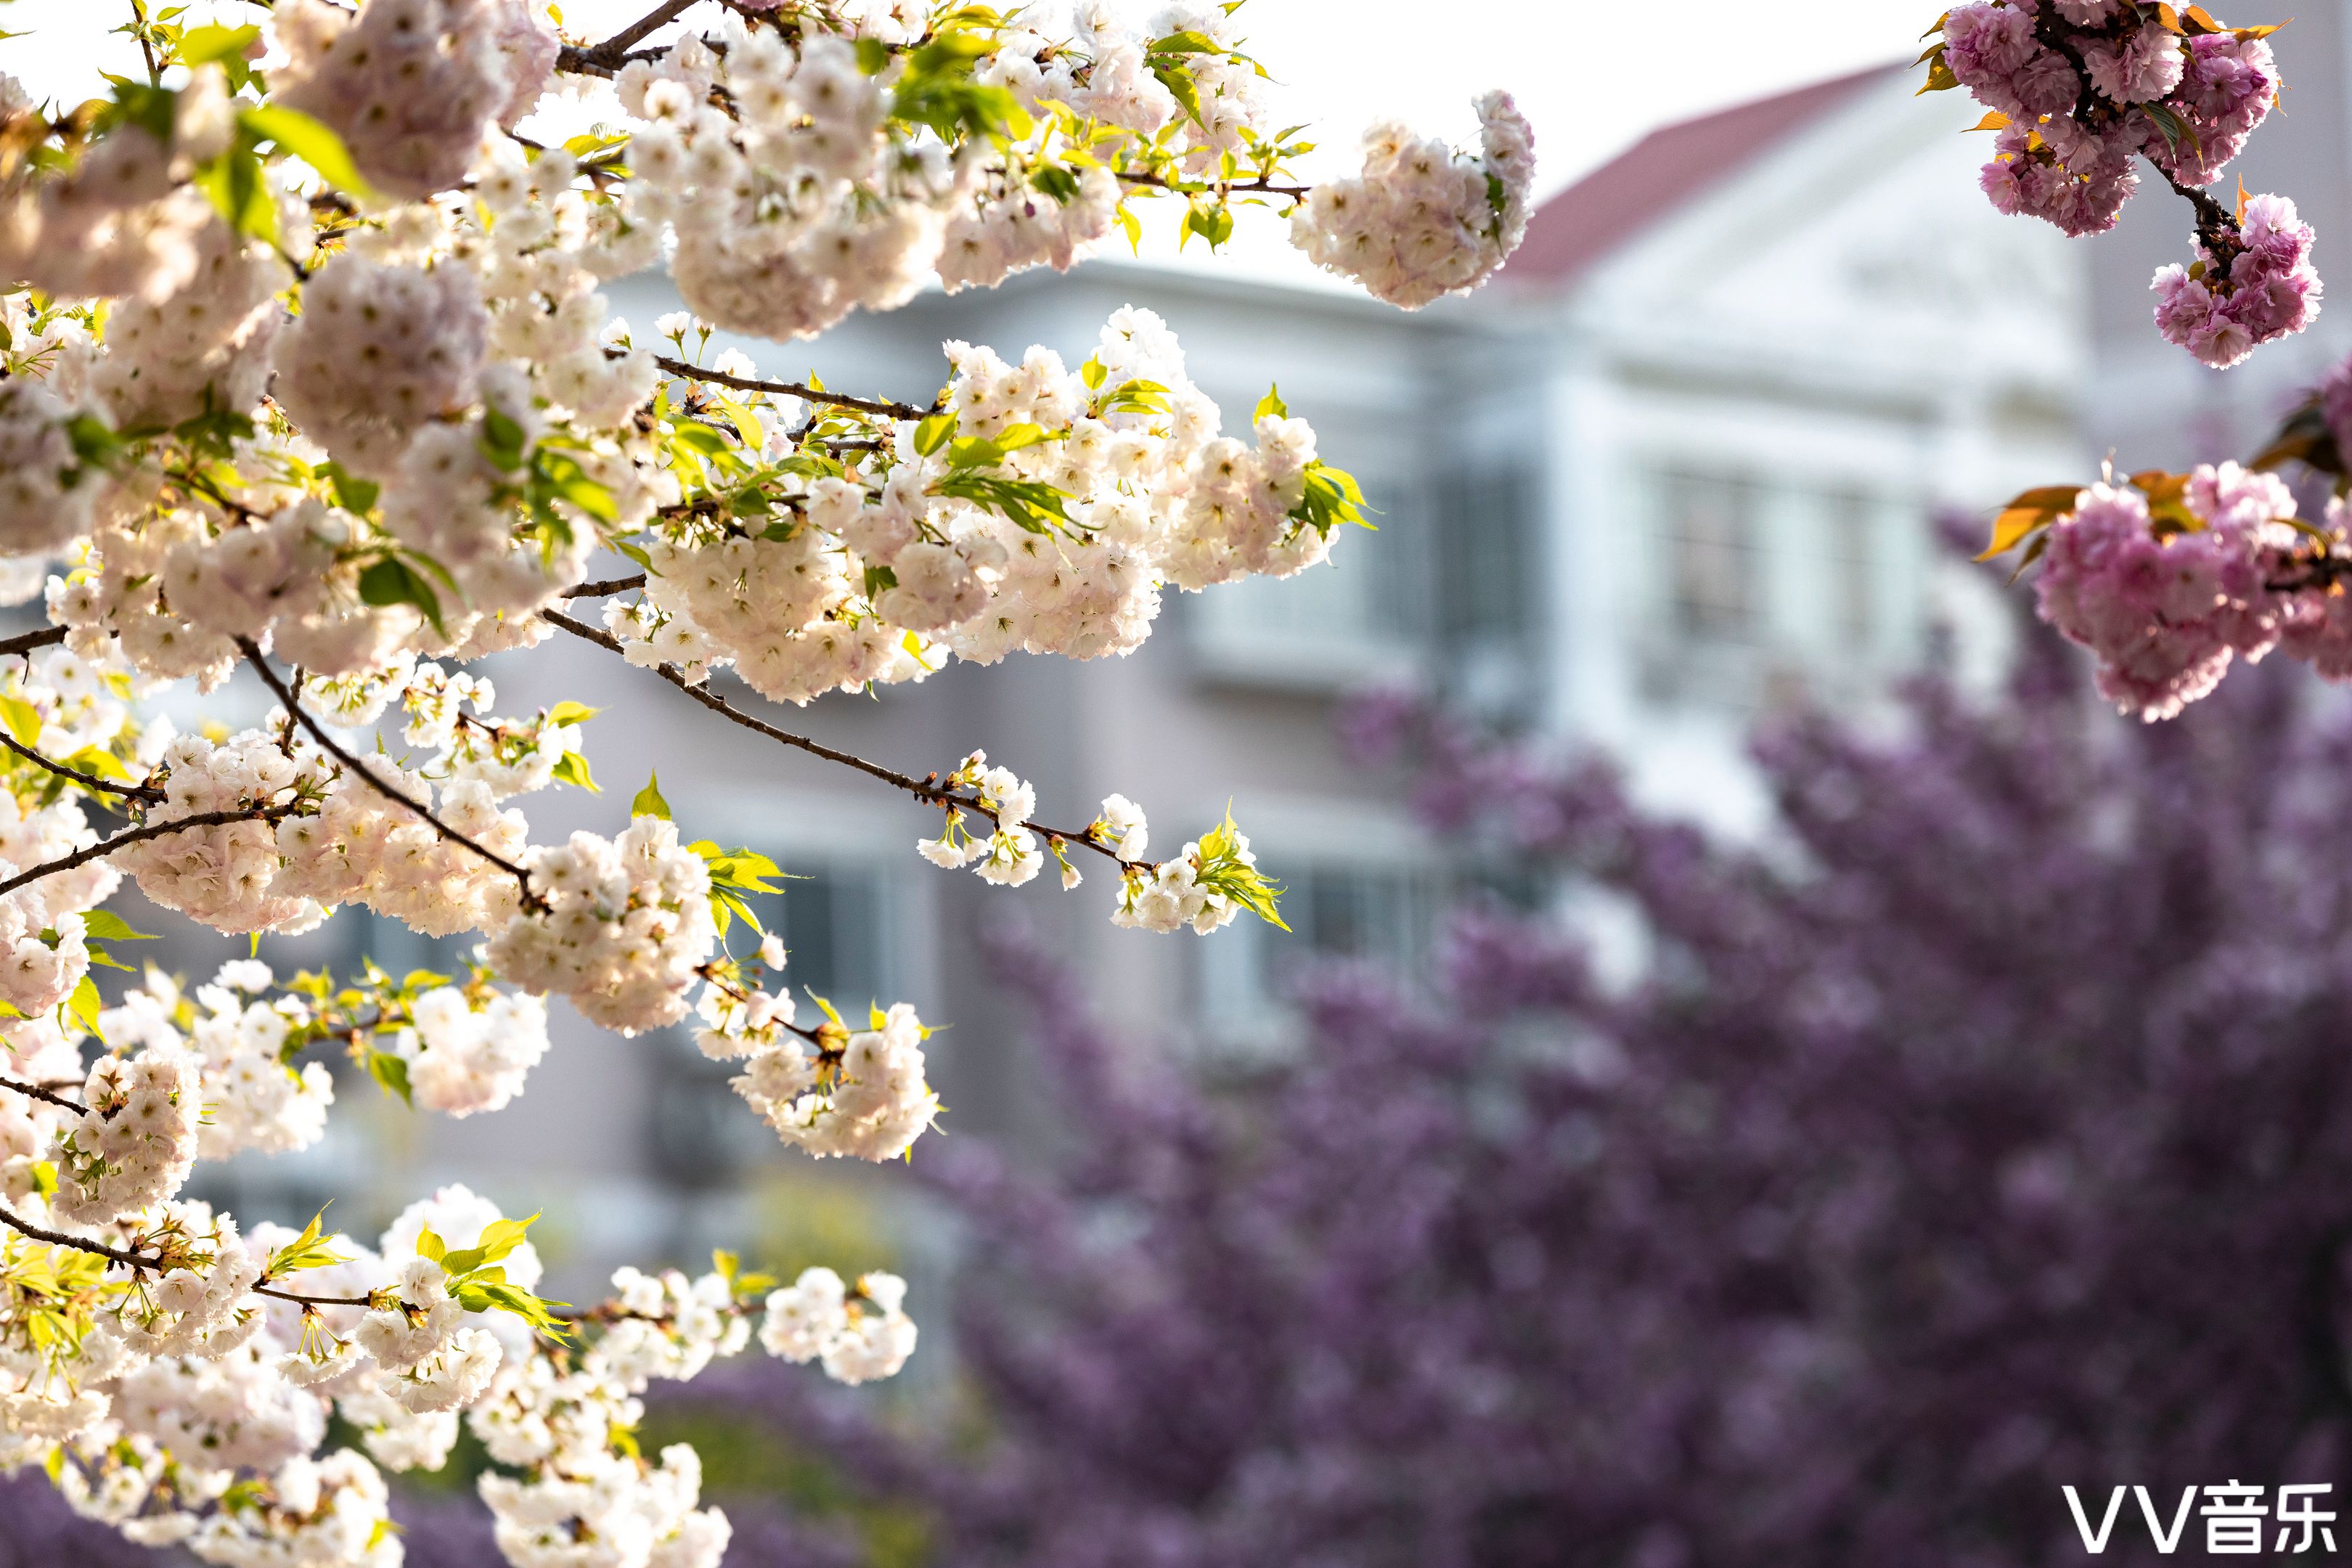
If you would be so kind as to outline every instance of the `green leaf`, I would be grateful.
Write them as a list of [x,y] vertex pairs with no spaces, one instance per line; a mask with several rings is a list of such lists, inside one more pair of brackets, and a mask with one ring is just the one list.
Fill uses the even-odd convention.
[[488,1262],[500,1262],[526,1239],[529,1229],[542,1215],[535,1212],[530,1217],[520,1221],[500,1218],[485,1226],[477,1240],[477,1247]]
[[446,1245],[428,1225],[421,1228],[416,1243],[416,1251],[419,1256],[436,1261],[444,1260],[447,1254]]
[[242,59],[250,47],[259,39],[260,30],[257,25],[234,27],[218,25],[205,25],[190,29],[180,37],[176,52],[179,62],[191,67],[234,58]]
[[561,452],[542,447],[536,456],[541,479],[553,493],[601,521],[611,522],[618,521],[618,505],[609,488],[591,478],[577,460]]
[[877,37],[859,37],[856,42],[856,60],[861,72],[867,76],[879,75],[888,65],[892,54],[888,46]]
[[66,1004],[74,1016],[80,1020],[89,1033],[104,1043],[104,1037],[98,1025],[98,1016],[103,1005],[100,994],[93,978],[86,973]]
[[1240,846],[1238,829],[1229,809],[1221,824],[1200,839],[1197,885],[1223,896],[1265,921],[1286,931],[1290,930],[1280,916],[1277,900],[1283,890],[1282,886],[1265,878],[1255,866],[1238,859]]
[[1331,528],[1344,522],[1378,531],[1364,514],[1363,495],[1352,474],[1319,461],[1310,464],[1305,471],[1302,501],[1286,515],[1328,535]]
[[672,820],[671,809],[658,788],[657,770],[649,776],[648,784],[633,798],[630,809],[632,817],[650,816],[667,820]]
[[747,405],[732,397],[718,396],[715,400],[727,416],[745,447],[755,455],[765,447],[765,435],[756,416]]
[[571,752],[563,754],[553,769],[551,777],[557,782],[581,787],[592,794],[601,794],[601,787],[594,782],[589,763],[583,754],[576,752]]
[[365,515],[373,511],[381,494],[381,485],[375,481],[361,479],[349,473],[339,461],[331,461],[320,467],[319,473],[329,480],[338,507],[355,514]]
[[351,1260],[334,1252],[323,1235],[323,1208],[297,1238],[271,1255],[265,1270],[265,1278],[274,1279],[293,1272],[331,1266]]
[[714,457],[729,452],[729,443],[718,431],[701,424],[688,422],[675,426],[670,432],[672,442]]
[[351,195],[363,196],[373,194],[340,136],[322,122],[301,111],[272,103],[241,110],[239,122],[257,139],[274,142],[280,150],[309,163],[330,184]]
[[959,422],[959,416],[951,412],[943,411],[926,417],[918,424],[913,445],[919,455],[929,456],[936,452],[952,437]]
[[0,721],[19,744],[31,748],[35,746],[42,731],[43,722],[37,711],[30,703],[20,697],[10,694],[0,696]]
[[1147,47],[1147,53],[1178,55],[1189,53],[1222,54],[1223,50],[1214,40],[1197,31],[1184,30],[1152,40]]
[[547,714],[548,723],[562,725],[577,725],[593,720],[602,710],[569,699],[555,705]]
[[1288,418],[1287,407],[1278,392],[1278,385],[1270,385],[1269,392],[1259,401],[1253,416],[1253,424],[1270,416],[1281,418]]
[[482,454],[502,470],[511,472],[521,467],[526,436],[521,425],[510,416],[494,406],[486,406],[483,418],[483,433],[478,445]]
[[1066,527],[1073,522],[1065,508],[1069,497],[1055,487],[1039,481],[1008,479],[965,471],[952,472],[934,487],[935,493],[969,500],[999,512],[1025,531],[1034,533],[1049,532],[1056,521]]
[[386,556],[366,568],[358,579],[362,601],[371,605],[412,605],[419,610],[438,634],[446,637],[439,599],[428,580],[396,556]]
[[82,914],[86,937],[110,941],[136,941],[159,940],[153,934],[139,932],[120,916],[106,909],[93,909]]
[[413,1110],[414,1100],[408,1064],[404,1058],[390,1051],[373,1050],[368,1053],[366,1066],[370,1076],[385,1093],[396,1096]]
[[531,1292],[501,1280],[486,1279],[468,1282],[454,1293],[461,1305],[470,1311],[502,1310],[516,1315],[542,1334],[561,1342],[569,1339],[569,1326],[552,1315],[554,1310],[568,1310],[568,1303],[543,1300]]

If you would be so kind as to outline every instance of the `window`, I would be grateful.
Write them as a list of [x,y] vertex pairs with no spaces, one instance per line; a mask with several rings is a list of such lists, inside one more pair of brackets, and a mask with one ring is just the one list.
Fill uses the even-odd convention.
[[1662,528],[1666,561],[1673,631],[1684,638],[1716,642],[1754,642],[1762,629],[1761,558],[1757,537],[1757,488],[1744,480],[1679,473],[1667,476]]
[[1439,514],[1442,547],[1434,552],[1442,594],[1442,630],[1452,643],[1516,642],[1527,637],[1533,626],[1538,585],[1534,508],[1535,477],[1522,468],[1485,468],[1461,475],[1444,488]]
[[1165,589],[1164,601],[1181,619],[1196,668],[1216,681],[1326,690],[1409,674],[1416,668],[1430,615],[1421,552],[1425,542],[1413,486],[1394,475],[1357,468],[1373,530],[1341,527],[1328,561],[1288,579],[1244,577],[1195,595]]
[[[765,929],[781,936],[790,953],[785,973],[803,1020],[816,1012],[811,993],[830,999],[853,1026],[862,1026],[869,1001],[887,1003],[894,994],[887,964],[887,880],[877,868],[846,861],[814,865],[796,856],[786,862],[791,874],[781,894],[755,896],[748,900]],[[688,1187],[723,1184],[778,1146],[773,1133],[749,1112],[729,1085],[740,1065],[703,1057],[689,1022],[664,1035],[666,1058],[649,1100],[651,1158],[658,1174]]]
[[1282,858],[1288,884],[1280,904],[1290,932],[1244,918],[1201,947],[1201,1021],[1213,1037],[1256,1044],[1283,1030],[1286,1003],[1318,963],[1337,959],[1369,963],[1402,978],[1419,974],[1426,950],[1435,894],[1433,874],[1420,867]]
[[1846,491],[1828,497],[1825,531],[1827,576],[1832,609],[1831,619],[1840,648],[1845,651],[1865,653],[1874,645],[1880,612],[1875,603],[1875,521],[1868,498]]

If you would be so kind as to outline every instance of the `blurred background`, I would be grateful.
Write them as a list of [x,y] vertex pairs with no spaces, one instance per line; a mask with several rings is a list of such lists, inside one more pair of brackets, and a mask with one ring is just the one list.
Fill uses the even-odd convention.
[[[1364,487],[1380,522],[1304,577],[1170,596],[1144,650],[1095,666],[1029,658],[794,711],[719,684],[776,721],[919,774],[982,747],[1038,784],[1041,816],[1073,820],[1113,790],[1139,801],[1167,850],[1233,810],[1286,895],[1289,925],[1170,940],[1110,928],[1108,889],[1005,893],[918,859],[925,813],[701,716],[594,649],[493,664],[501,711],[583,700],[602,795],[535,797],[534,837],[614,827],[649,772],[693,832],[772,855],[793,879],[761,909],[803,985],[842,1003],[915,1001],[948,1115],[908,1170],[823,1168],[780,1147],[682,1034],[620,1040],[555,1007],[555,1046],[513,1108],[462,1122],[415,1115],[348,1079],[325,1144],[215,1170],[202,1195],[298,1226],[321,1205],[365,1235],[432,1184],[460,1179],[539,1226],[555,1294],[591,1300],[620,1262],[700,1267],[721,1246],[782,1273],[813,1262],[905,1272],[923,1347],[897,1384],[848,1396],[772,1363],[712,1375],[653,1410],[646,1442],[693,1436],[740,1531],[730,1563],[1255,1565],[2040,1563],[2082,1560],[2060,1489],[2346,1480],[2351,1226],[2346,733],[2335,704],[2300,673],[2243,672],[2183,722],[2146,731],[2096,707],[2082,664],[2018,614],[2022,595],[1955,549],[2011,493],[2096,473],[2242,456],[2352,342],[2343,316],[2216,376],[2155,336],[2146,279],[2187,247],[2186,209],[2145,190],[2116,234],[2080,244],[1985,205],[1962,95],[1915,99],[1917,14],[1867,0],[1770,29],[1733,5],[1490,5],[1434,31],[1417,7],[1257,0],[1253,42],[1342,133],[1384,105],[1456,132],[1477,87],[1520,89],[1551,189],[1523,251],[1483,294],[1406,317],[1336,287],[1286,254],[1270,214],[1225,267],[1163,246],[849,323],[811,344],[719,339],[772,374],[921,402],[944,377],[943,339],[1085,354],[1119,305],[1160,312],[1235,426],[1271,381]],[[2276,40],[2292,90],[2242,164],[2249,188],[2292,195],[2332,248],[2352,227],[2352,17],[2316,7]],[[445,967],[462,952],[359,912],[260,952],[276,967]],[[495,1563],[461,1457],[408,1500],[413,1564]],[[0,1565],[149,1561],[58,1518],[34,1485],[1,1493]],[[0,65],[38,81],[100,9],[16,0]],[[160,964],[196,978],[245,950],[142,910]],[[678,301],[651,275],[611,290],[641,335]],[[234,684],[205,710],[236,723],[265,702]],[[2109,1557],[2154,1552],[2131,1517]],[[617,4],[569,16],[593,37]]]

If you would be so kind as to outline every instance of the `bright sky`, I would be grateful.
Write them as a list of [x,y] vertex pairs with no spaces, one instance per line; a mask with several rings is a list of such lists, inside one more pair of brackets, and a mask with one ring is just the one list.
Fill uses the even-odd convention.
[[[1536,128],[1543,194],[1567,184],[1659,125],[1918,52],[1918,34],[1935,19],[1935,0],[1807,0],[1803,26],[1759,26],[1751,0],[1253,0],[1244,13],[1250,49],[1276,78],[1279,123],[1313,121],[1324,129],[1323,148],[1339,153],[1371,118],[1389,113],[1455,139],[1467,137],[1472,96],[1494,85],[1512,90]],[[97,90],[100,69],[135,69],[126,40],[106,33],[129,15],[128,0],[0,0],[0,26],[31,35],[0,41],[0,68],[22,78],[36,94],[74,101]],[[654,0],[567,0],[562,11],[570,31],[594,38],[642,13]],[[236,0],[193,0],[188,19],[256,20],[259,11]],[[1286,269],[1279,244],[1236,246],[1250,270]],[[1139,17],[1158,10],[1158,0],[1131,0]]]

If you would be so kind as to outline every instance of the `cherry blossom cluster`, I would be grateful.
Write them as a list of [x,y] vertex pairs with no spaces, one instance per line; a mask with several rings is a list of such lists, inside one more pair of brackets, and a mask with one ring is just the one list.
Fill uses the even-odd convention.
[[[2215,689],[2236,660],[2256,661],[2277,650],[2306,663],[2330,682],[2352,679],[2352,616],[2344,585],[2352,580],[2352,516],[2344,494],[2352,450],[2352,363],[2332,373],[2250,467],[2229,462],[2181,475],[2150,471],[2084,488],[2052,487],[2018,496],[2000,515],[1988,557],[2024,545],[2027,564],[2040,563],[2037,597],[2042,617],[2097,656],[2099,689],[2125,711],[2153,721],[2170,717]],[[2336,494],[2316,521],[2301,516],[2294,490],[2279,472],[2297,463],[2333,482]]]
[[321,0],[289,0],[272,15],[276,37],[288,59],[270,82],[276,101],[315,117],[338,132],[368,184],[394,195],[422,199],[460,184],[478,154],[486,132],[497,125],[511,126],[528,114],[541,96],[556,61],[561,43],[543,9],[521,0],[402,0],[350,9]]
[[1477,101],[1482,140],[1476,155],[1458,154],[1440,141],[1419,139],[1402,122],[1383,121],[1366,132],[1362,171],[1357,177],[1321,184],[1292,215],[1293,242],[1318,265],[1356,280],[1377,298],[1406,309],[1417,309],[1444,295],[1475,288],[1504,263],[1525,235],[1531,210],[1529,195],[1535,168],[1532,131],[1508,93],[1492,92]]
[[902,1312],[905,1281],[886,1272],[862,1275],[853,1292],[834,1270],[817,1266],[803,1272],[792,1286],[773,1291],[767,1299],[760,1339],[772,1355],[799,1363],[821,1359],[827,1372],[837,1380],[853,1384],[894,1374],[914,1351],[918,1326]]
[[879,1163],[903,1157],[940,1112],[939,1100],[926,1080],[922,1043],[929,1032],[907,1003],[872,1011],[868,1028],[852,1033],[836,1018],[813,1032],[792,1029],[790,997],[754,993],[739,1003],[724,995],[714,1005],[706,992],[703,1012],[709,1026],[697,1036],[702,1050],[715,1059],[743,1059],[746,1068],[730,1085],[783,1141],[815,1157],[854,1157]]
[[1447,148],[1383,157],[1381,146],[1419,148],[1402,129],[1383,127],[1361,174],[1307,216],[1307,189],[1276,183],[1296,152],[1286,135],[1269,136],[1261,68],[1243,52],[1234,7],[1187,4],[1165,9],[1148,33],[1131,30],[1114,5],[1091,0],[1060,26],[1033,6],[1003,21],[970,7],[936,27],[909,26],[894,13],[859,16],[795,10],[790,29],[764,27],[748,8],[613,71],[619,106],[635,123],[615,222],[628,232],[675,234],[672,273],[689,306],[714,323],[771,338],[814,335],[856,309],[895,309],[933,277],[951,289],[989,286],[1039,264],[1066,269],[1119,228],[1137,233],[1130,197],[1184,195],[1187,230],[1219,243],[1231,229],[1234,187],[1288,200],[1297,222],[1294,243],[1408,309],[1481,282],[1524,234],[1533,140],[1505,94],[1481,100],[1482,151],[1460,166]]
[[632,1034],[673,1024],[688,1011],[688,994],[717,943],[709,867],[679,839],[675,825],[663,817],[637,816],[615,840],[576,831],[564,846],[535,848],[526,862],[542,907],[517,911],[494,936],[488,950],[492,969],[530,992],[565,994],[583,1015],[604,1026]]
[[1932,31],[1941,37],[1922,59],[1931,62],[1929,89],[1964,87],[1990,111],[1980,128],[1999,132],[1995,154],[1981,175],[1982,189],[2000,212],[2041,216],[2074,237],[2105,232],[2138,186],[2137,161],[2144,158],[2198,209],[2196,260],[2158,272],[2157,321],[2162,335],[2215,367],[2233,366],[2263,342],[2303,331],[2317,314],[2320,282],[2308,259],[2313,236],[2283,197],[2257,196],[2231,210],[2206,194],[2278,102],[2283,84],[2268,37],[2276,26],[2228,28],[2200,9],[2116,0],[1982,0],[1953,8]]
[[[460,1411],[508,1473],[482,1481],[512,1562],[575,1561],[551,1549],[591,1539],[623,1552],[602,1561],[716,1565],[730,1533],[723,1514],[698,1507],[698,1460],[683,1446],[645,1463],[630,1440],[650,1380],[688,1378],[746,1347],[769,1278],[741,1273],[730,1257],[699,1279],[619,1270],[613,1298],[572,1320],[572,1346],[533,1295],[543,1267],[519,1226],[467,1188],[448,1187],[403,1211],[373,1249],[344,1237],[263,1226],[249,1240],[203,1205],[173,1203],[97,1232],[146,1263],[134,1279],[105,1278],[107,1258],[10,1238],[0,1266],[0,1465],[46,1463],[71,1504],[147,1544],[179,1544],[214,1563],[397,1564],[384,1553],[386,1490],[377,1468],[440,1468],[456,1441]],[[854,1321],[836,1285],[826,1364],[846,1382],[889,1374],[913,1347],[901,1282],[877,1274],[862,1281]],[[362,1446],[317,1456],[331,1411],[360,1434]],[[27,1337],[26,1324],[44,1311],[71,1331]],[[326,1297],[261,1289],[270,1279],[301,1279]]]
[[779,474],[767,502],[783,515],[756,532],[733,531],[692,515],[658,530],[643,602],[608,605],[604,622],[636,663],[675,665],[698,676],[728,662],[763,696],[803,704],[828,690],[924,679],[950,655],[985,664],[1019,650],[1085,658],[1131,652],[1150,635],[1165,583],[1193,591],[1255,574],[1287,577],[1327,558],[1339,522],[1362,521],[1352,479],[1319,461],[1313,430],[1271,397],[1254,421],[1255,447],[1221,436],[1221,412],[1189,379],[1176,337],[1153,312],[1129,308],[1114,314],[1087,362],[1074,371],[1053,351],[1033,347],[1018,365],[961,342],[945,345],[954,373],[937,415],[898,436],[871,466],[819,478]]
[[2163,335],[2216,369],[2225,369],[2243,362],[2257,345],[2305,330],[2318,315],[2324,285],[2309,259],[2315,232],[2299,218],[2294,203],[2284,196],[2263,195],[2246,200],[2219,252],[2200,240],[2198,261],[2191,267],[2168,266],[2156,274],[2157,321]]
[[80,1116],[58,1129],[48,1156],[55,1168],[55,1210],[65,1220],[102,1222],[138,1212],[170,1197],[186,1181],[197,1154],[201,1078],[195,1063],[183,1053],[149,1051],[130,1058],[106,1058],[92,1067],[83,1087]]

